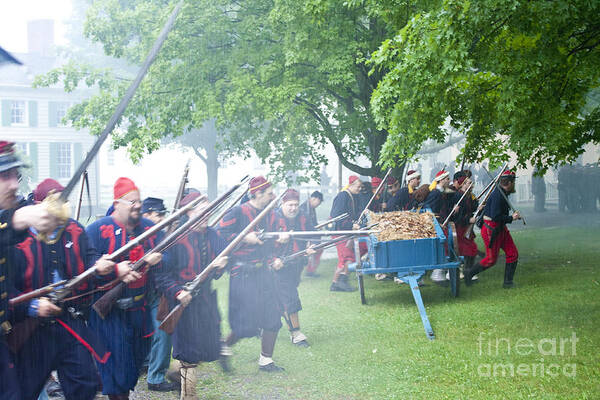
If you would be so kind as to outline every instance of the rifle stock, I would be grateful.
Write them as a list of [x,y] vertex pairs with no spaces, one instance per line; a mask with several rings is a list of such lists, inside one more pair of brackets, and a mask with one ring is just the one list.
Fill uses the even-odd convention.
[[[175,330],[177,324],[183,313],[184,308],[181,304],[177,304],[166,316],[162,321],[159,328],[168,334],[172,334]],[[157,321],[158,319],[158,313],[157,315]]]
[[126,285],[123,281],[119,281],[114,287],[109,290],[92,305],[92,307],[101,318],[105,319],[112,309],[113,306],[116,302],[122,295],[126,287]]

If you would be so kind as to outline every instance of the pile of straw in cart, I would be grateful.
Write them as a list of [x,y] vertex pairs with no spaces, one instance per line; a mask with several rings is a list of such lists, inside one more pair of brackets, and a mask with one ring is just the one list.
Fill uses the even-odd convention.
[[396,212],[370,213],[370,223],[378,223],[377,228],[380,232],[376,236],[379,241],[403,240],[410,239],[432,238],[436,237],[436,233],[433,222],[434,215],[429,212],[418,213],[409,211],[394,211]]

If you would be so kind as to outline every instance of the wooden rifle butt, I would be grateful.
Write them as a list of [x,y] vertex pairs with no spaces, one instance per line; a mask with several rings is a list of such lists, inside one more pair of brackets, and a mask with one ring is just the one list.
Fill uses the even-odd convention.
[[168,315],[164,318],[158,328],[169,334],[173,334],[179,320],[183,314],[184,308],[181,304],[177,304],[171,311]]
[[157,309],[156,320],[161,321],[163,321],[167,316],[169,312],[168,300],[167,299],[165,295],[162,295]]
[[121,296],[126,286],[126,284],[122,281],[117,283],[115,287],[114,287],[108,291],[93,304],[92,307],[102,319],[105,319],[112,309],[112,308],[116,302]]

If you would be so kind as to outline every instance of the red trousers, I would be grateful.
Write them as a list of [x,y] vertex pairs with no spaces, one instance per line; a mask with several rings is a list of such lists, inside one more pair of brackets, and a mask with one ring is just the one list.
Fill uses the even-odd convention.
[[[336,247],[338,255],[338,260],[337,271],[345,269],[346,262],[355,262],[354,247],[354,240],[349,240],[347,241],[342,241],[337,243]],[[364,242],[359,242],[359,251],[361,256],[367,253],[367,244]]]
[[474,239],[475,235],[473,233],[473,238],[466,238],[465,236],[468,226],[462,226],[456,225],[456,230],[459,252],[461,256],[470,256],[475,257],[478,253],[478,249]]
[[500,248],[505,252],[507,263],[512,263],[518,261],[518,251],[506,226],[504,226],[501,232],[497,236],[491,248],[489,247],[492,231],[497,225],[497,223],[490,221],[485,221],[481,231],[481,235],[485,245],[486,255],[479,263],[485,268],[488,268],[492,266],[496,263]]

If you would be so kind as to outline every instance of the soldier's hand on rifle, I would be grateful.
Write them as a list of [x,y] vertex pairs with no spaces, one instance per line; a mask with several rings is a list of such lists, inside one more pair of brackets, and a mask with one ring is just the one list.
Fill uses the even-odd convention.
[[313,249],[314,245],[309,245],[311,246],[307,247],[306,251],[306,255],[310,256],[316,253],[316,250]]
[[358,230],[360,229],[360,225],[357,223],[353,223],[352,228],[352,230]]
[[38,302],[37,317],[49,317],[60,314],[62,311],[62,309],[54,304],[46,297],[41,297]]
[[248,244],[252,244],[261,245],[264,243],[258,237],[257,232],[250,232],[244,237],[243,241]]
[[228,262],[228,257],[226,256],[218,256],[220,257],[216,257],[213,261],[214,265],[218,267],[219,270],[225,268]]
[[142,274],[136,271],[131,270],[129,261],[123,261],[117,265],[118,273],[118,278],[124,282],[124,283],[128,284],[137,280],[141,278]]
[[519,212],[517,211],[515,211],[512,215],[513,220],[517,220],[521,219],[521,216]]
[[157,252],[149,254],[145,257],[145,261],[148,265],[153,266],[159,263],[162,259],[162,254]]
[[284,244],[290,241],[290,237],[289,233],[283,232],[278,234],[280,235],[276,241],[276,242],[280,244]]
[[459,205],[455,205],[453,209],[453,213],[457,213],[460,209],[460,206]]
[[469,219],[469,223],[473,224],[476,223],[477,218],[474,216]]
[[184,308],[191,302],[192,298],[192,296],[190,292],[185,290],[182,290],[177,296],[176,298]]
[[109,256],[105,254],[100,258],[96,261],[95,265],[96,271],[99,275],[106,275],[110,273],[114,270],[115,263],[107,258],[109,257]]
[[271,266],[274,270],[279,270],[284,266],[283,261],[279,258],[275,258]]
[[23,230],[33,226],[38,232],[52,232],[58,225],[58,219],[47,210],[46,204],[41,203],[39,204],[23,207],[16,210],[13,217],[13,227],[17,230]]

